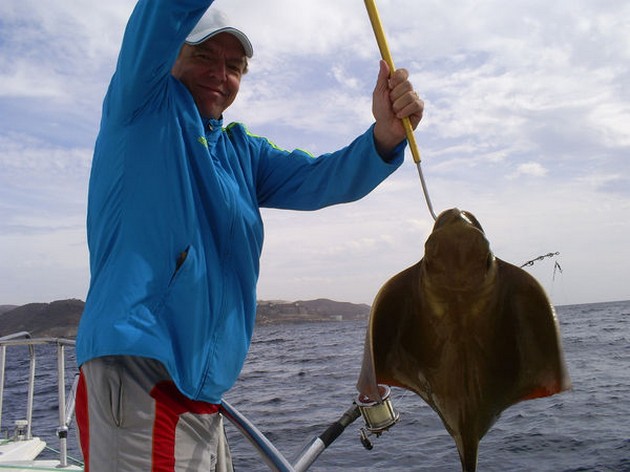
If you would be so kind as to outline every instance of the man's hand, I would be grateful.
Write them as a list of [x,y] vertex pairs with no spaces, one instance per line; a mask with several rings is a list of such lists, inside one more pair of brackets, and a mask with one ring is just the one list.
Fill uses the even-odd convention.
[[386,62],[381,59],[378,79],[373,94],[373,103],[372,110],[376,121],[374,129],[374,137],[377,150],[382,157],[386,158],[393,150],[406,136],[401,119],[405,117],[409,119],[413,129],[417,127],[423,115],[424,103],[418,96],[408,79],[409,75],[407,69],[398,69],[390,76],[390,71]]

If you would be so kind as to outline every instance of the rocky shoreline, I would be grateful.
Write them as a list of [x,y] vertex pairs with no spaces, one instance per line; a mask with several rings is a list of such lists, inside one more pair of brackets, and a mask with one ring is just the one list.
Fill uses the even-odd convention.
[[[49,303],[32,303],[20,306],[10,305],[0,305],[0,336],[5,336],[9,334],[21,331],[28,331],[35,337],[59,337],[72,338],[76,337],[77,328],[84,306],[84,301],[76,299],[54,301]],[[335,301],[327,299],[317,299],[304,301],[268,301],[262,300],[257,302],[257,324],[292,323],[338,321],[344,321],[366,319],[370,311],[370,305]]]

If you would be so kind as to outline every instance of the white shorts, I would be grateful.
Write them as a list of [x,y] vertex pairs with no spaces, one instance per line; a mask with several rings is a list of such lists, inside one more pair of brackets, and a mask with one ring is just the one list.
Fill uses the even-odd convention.
[[176,387],[162,364],[152,359],[128,356],[109,356],[91,360],[82,365],[76,399],[76,414],[80,441],[85,463],[85,472],[164,472],[197,471],[229,472],[233,470],[231,458],[218,405],[188,399]]

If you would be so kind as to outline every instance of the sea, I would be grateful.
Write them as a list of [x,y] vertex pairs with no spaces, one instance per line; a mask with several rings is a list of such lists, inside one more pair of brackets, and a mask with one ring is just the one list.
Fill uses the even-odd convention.
[[[630,472],[630,301],[556,307],[567,364],[573,385],[572,390],[546,398],[522,402],[506,409],[480,443],[478,472],[532,471],[541,472]],[[257,325],[248,358],[238,382],[225,398],[263,432],[289,461],[351,406],[356,397],[355,384],[360,370],[366,321],[338,321],[297,324]],[[346,428],[345,432],[322,453],[308,471],[418,471],[459,472],[461,468],[455,444],[434,412],[416,394],[400,389],[392,389],[391,401],[400,414],[400,421],[379,437],[371,436],[372,450],[365,449],[360,440],[361,418]],[[45,439],[52,448],[58,448],[56,398],[56,365],[52,355],[43,355],[39,361],[38,388],[35,395],[36,407],[33,416],[33,433]],[[9,352],[1,429],[11,435],[14,420],[24,417],[24,381],[18,377],[18,371],[28,370],[24,358],[13,358]],[[230,423],[226,424],[236,470],[252,472],[269,470],[256,451]],[[69,456],[81,459],[73,423],[70,429]],[[69,356],[67,378],[72,381],[73,359]]]

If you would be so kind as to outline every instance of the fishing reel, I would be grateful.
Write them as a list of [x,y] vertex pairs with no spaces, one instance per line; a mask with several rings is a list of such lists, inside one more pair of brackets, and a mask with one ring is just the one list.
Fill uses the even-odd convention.
[[391,394],[391,390],[389,386],[383,385],[378,385],[379,393],[382,399],[381,401],[376,401],[372,400],[365,395],[360,394],[357,398],[355,402],[359,409],[360,413],[364,420],[365,427],[360,429],[360,436],[361,442],[365,449],[370,450],[374,447],[369,437],[371,435],[378,437],[399,421],[400,415],[394,408],[390,398]]

